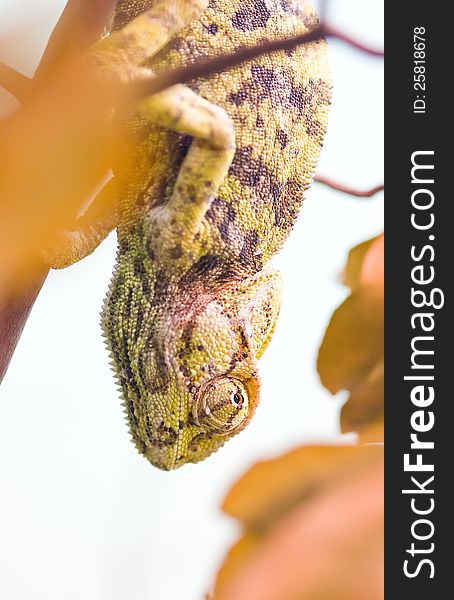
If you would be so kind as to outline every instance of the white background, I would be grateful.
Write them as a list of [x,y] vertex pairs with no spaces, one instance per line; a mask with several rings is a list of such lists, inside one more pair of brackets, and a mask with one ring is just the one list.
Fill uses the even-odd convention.
[[[315,185],[309,193],[300,219],[286,247],[273,262],[282,272],[287,286],[276,336],[261,362],[263,389],[261,405],[250,426],[207,461],[168,473],[158,471],[136,453],[129,439],[100,334],[99,313],[114,261],[116,235],[112,235],[90,258],[62,272],[52,272],[38,298],[0,392],[0,597],[5,600],[132,600],[201,600],[225,554],[240,532],[235,522],[220,513],[219,506],[230,485],[256,460],[270,458],[307,441],[336,439],[341,398],[332,398],[320,385],[315,369],[317,350],[330,315],[347,293],[338,280],[349,248],[382,230],[382,197],[360,201]],[[329,131],[318,172],[360,188],[381,182],[383,165],[382,60],[365,57],[336,42],[330,42],[335,91]],[[64,0],[0,0],[0,59],[31,74],[52,27],[64,6]],[[328,20],[371,45],[382,45],[382,0],[332,0]],[[6,93],[0,99],[5,107]]]

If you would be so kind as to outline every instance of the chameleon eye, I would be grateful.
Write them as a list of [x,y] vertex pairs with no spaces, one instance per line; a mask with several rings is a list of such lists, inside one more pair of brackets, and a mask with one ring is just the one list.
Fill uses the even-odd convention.
[[238,429],[247,421],[249,414],[249,404],[248,395],[244,386],[239,380],[233,378],[221,377],[211,381],[201,392],[196,402],[194,412],[194,417],[197,424],[217,433],[229,433]]
[[237,408],[241,408],[244,402],[244,398],[241,392],[235,392],[233,395],[231,400],[233,405],[237,407]]

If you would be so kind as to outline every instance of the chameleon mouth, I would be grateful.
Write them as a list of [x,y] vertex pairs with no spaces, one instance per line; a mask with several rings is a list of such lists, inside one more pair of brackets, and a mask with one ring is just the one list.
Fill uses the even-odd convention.
[[176,441],[175,447],[171,448],[164,448],[159,451],[147,452],[146,457],[149,461],[154,466],[162,470],[169,471],[175,470],[187,464],[198,463],[217,451],[228,439],[225,435],[219,435],[213,436],[197,428],[193,435],[188,437],[187,433]]

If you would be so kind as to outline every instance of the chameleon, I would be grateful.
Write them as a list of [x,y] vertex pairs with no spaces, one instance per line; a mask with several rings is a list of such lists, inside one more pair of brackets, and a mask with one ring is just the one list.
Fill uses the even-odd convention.
[[[117,234],[117,263],[101,313],[101,325],[123,401],[132,439],[138,450],[155,466],[166,471],[204,460],[249,423],[259,402],[261,384],[257,363],[272,338],[281,305],[282,283],[279,273],[267,264],[288,237],[313,177],[326,129],[332,89],[325,39],[287,51],[276,52],[212,75],[165,89],[112,117],[124,145],[127,163],[113,168],[113,176],[72,230],[63,232],[64,241],[47,257],[51,267],[63,268],[89,255],[115,227]],[[118,0],[104,36],[87,51],[98,70],[130,81],[144,74],[156,74],[264,41],[304,33],[317,26],[318,18],[309,0]]]

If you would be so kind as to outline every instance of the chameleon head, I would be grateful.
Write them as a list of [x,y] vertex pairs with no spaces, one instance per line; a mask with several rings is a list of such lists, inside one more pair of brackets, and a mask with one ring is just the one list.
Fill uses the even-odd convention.
[[146,351],[142,358],[148,360],[141,374],[150,383],[138,396],[128,387],[127,393],[133,400],[134,415],[128,410],[133,438],[138,448],[154,466],[167,470],[174,469],[191,462],[199,462],[211,454],[248,424],[259,402],[260,383],[257,368],[257,361],[270,339],[279,313],[281,288],[279,274],[267,270],[237,285],[232,285],[213,295],[201,293],[188,305],[183,300],[176,302],[170,318],[159,320],[154,332],[153,352]]

